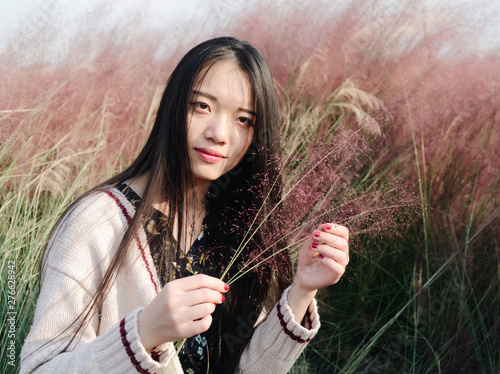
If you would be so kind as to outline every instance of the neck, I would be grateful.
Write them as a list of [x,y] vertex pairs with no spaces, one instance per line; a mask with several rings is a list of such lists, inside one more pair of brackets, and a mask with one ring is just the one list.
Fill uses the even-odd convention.
[[188,196],[191,195],[197,196],[200,201],[203,201],[207,193],[211,183],[211,181],[200,181],[202,182],[197,182],[194,186],[190,187],[188,191]]
[[178,240],[180,244],[180,247],[186,254],[200,233],[203,221],[206,214],[206,210],[203,197],[205,195],[200,195],[198,189],[190,189],[185,197],[183,213],[184,218],[182,227],[180,229],[180,237]]
[[185,215],[188,219],[193,216],[197,216],[201,213],[198,212],[205,212],[205,208],[204,199],[205,194],[201,194],[198,189],[192,189],[189,190],[185,197],[184,204],[184,209]]
[[[205,199],[206,194],[210,185],[210,181],[198,183],[188,188],[185,195],[183,213],[184,218],[183,226],[180,230],[181,237],[177,239],[177,231],[174,230],[174,238],[179,241],[182,249],[187,252],[200,232],[203,220],[206,214]],[[143,196],[144,191],[149,177],[147,173],[136,178],[125,181],[139,196]],[[151,205],[166,215],[169,215],[168,208],[166,202],[156,202]],[[177,227],[178,223],[177,217],[174,217],[174,227]]]

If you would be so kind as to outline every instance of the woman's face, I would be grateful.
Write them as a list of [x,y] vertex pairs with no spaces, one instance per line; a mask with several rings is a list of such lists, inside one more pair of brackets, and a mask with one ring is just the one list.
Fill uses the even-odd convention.
[[206,192],[211,182],[235,167],[244,156],[253,138],[255,114],[251,84],[246,74],[234,62],[222,60],[211,66],[200,85],[195,84],[196,89],[191,93],[190,106],[187,122],[188,150],[196,188]]

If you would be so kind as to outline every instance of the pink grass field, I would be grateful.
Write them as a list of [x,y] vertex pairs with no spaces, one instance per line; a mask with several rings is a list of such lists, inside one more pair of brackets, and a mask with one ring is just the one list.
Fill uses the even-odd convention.
[[[420,5],[410,1],[391,12],[376,3],[371,8],[358,1],[339,12],[334,6],[323,3],[318,7],[257,4],[242,14],[220,14],[205,20],[206,34],[182,35],[183,45],[177,45],[164,35],[175,35],[175,25],[166,25],[164,30],[150,30],[140,23],[141,15],[134,15],[116,25],[106,25],[96,10],[82,18],[75,34],[63,47],[54,48],[51,42],[62,30],[52,29],[50,16],[35,16],[36,32],[21,27],[19,36],[14,35],[1,52],[0,139],[4,145],[13,137],[15,142],[1,162],[12,162],[20,172],[12,173],[20,178],[26,169],[37,168],[50,174],[43,182],[48,190],[66,191],[80,165],[93,157],[93,169],[103,171],[87,178],[88,187],[122,167],[136,154],[154,119],[155,109],[165,81],[180,55],[196,42],[209,37],[228,34],[249,40],[264,52],[270,63],[290,128],[318,123],[318,134],[340,117],[345,126],[355,123],[366,129],[365,141],[375,138],[373,152],[359,160],[355,152],[340,157],[349,157],[349,167],[358,162],[375,174],[391,164],[405,183],[414,185],[416,193],[424,194],[432,209],[446,209],[450,215],[447,225],[463,221],[471,212],[459,207],[465,201],[479,201],[486,194],[491,197],[500,168],[499,110],[500,98],[500,62],[497,49],[479,51],[473,46],[478,34],[455,13],[445,10],[421,9]],[[487,215],[497,204],[496,198],[489,198],[481,214]],[[350,169],[344,171],[353,180],[358,174]],[[40,162],[50,149],[50,162]],[[416,189],[420,172],[423,190]],[[344,149],[357,149],[345,141]],[[50,166],[59,158],[57,167]]]

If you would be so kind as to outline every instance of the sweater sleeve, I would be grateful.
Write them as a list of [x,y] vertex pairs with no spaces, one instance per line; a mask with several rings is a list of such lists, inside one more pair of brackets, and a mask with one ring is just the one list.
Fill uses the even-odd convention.
[[[109,205],[101,206],[107,200],[92,196],[79,204],[84,206],[73,209],[60,223],[49,243],[42,270],[41,288],[31,329],[22,349],[20,373],[113,373],[182,373],[179,361],[174,357],[175,351],[172,344],[163,345],[157,362],[142,346],[137,329],[137,317],[143,306],[135,308],[125,316],[115,316],[116,323],[104,331],[100,312],[94,314],[82,328],[75,333],[75,327],[88,310],[88,305],[101,281],[111,248],[117,245],[116,238],[123,234],[124,223],[114,215]],[[167,372],[165,369],[167,360],[172,363]],[[71,324],[80,316],[76,324]],[[72,336],[76,337],[70,342]]]
[[[161,370],[175,353],[172,345],[164,345],[160,361],[155,361],[142,345],[137,329],[137,317],[142,308],[137,308],[101,335],[97,335],[99,321],[98,316],[94,316],[88,325],[79,333],[69,347],[65,349],[73,330],[66,331],[72,320],[84,310],[88,297],[83,296],[77,283],[69,279],[63,274],[54,273],[48,280],[47,284],[40,296],[33,327],[24,345],[20,373],[117,373],[149,373],[162,372]],[[169,373],[183,373],[177,360],[173,360]],[[59,302],[50,304],[46,302],[46,297],[53,300],[57,293],[61,296]]]
[[316,300],[311,303],[306,314],[304,326],[295,321],[293,313],[288,303],[288,298],[289,286],[283,293],[278,303],[276,304],[267,317],[256,329],[249,343],[241,357],[237,372],[248,374],[260,374],[268,372],[275,374],[287,373],[291,368],[307,344],[316,334],[320,327],[320,323]]

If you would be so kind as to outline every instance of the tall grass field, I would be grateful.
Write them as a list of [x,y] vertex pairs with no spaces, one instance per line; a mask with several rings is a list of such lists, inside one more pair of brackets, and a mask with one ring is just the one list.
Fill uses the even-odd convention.
[[66,24],[57,22],[57,2],[37,12],[0,46],[0,315],[0,372],[17,373],[21,346],[30,329],[39,289],[40,261],[54,223],[71,202],[88,189],[123,169],[138,154],[150,131],[165,82],[182,55],[199,41],[226,34],[251,41],[269,60],[282,110],[284,200],[279,213],[290,229],[287,233],[293,260],[305,232],[319,221],[331,220],[348,226],[351,232],[351,261],[341,282],[318,293],[322,328],[292,369],[292,373],[500,373],[500,45],[484,43],[483,26],[494,19],[486,17],[478,25],[465,16],[468,8],[426,7],[425,2],[407,0],[399,2],[355,1],[340,5],[328,1],[300,2],[258,1],[232,6],[209,2],[190,20],[149,28],[146,12],[135,12],[109,23],[110,4],[82,15],[69,31]]

